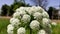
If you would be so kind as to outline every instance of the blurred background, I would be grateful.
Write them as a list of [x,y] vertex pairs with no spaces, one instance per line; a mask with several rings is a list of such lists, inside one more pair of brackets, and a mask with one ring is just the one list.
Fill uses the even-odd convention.
[[50,17],[50,19],[60,19],[60,0],[0,0],[0,16],[12,16],[13,12],[14,13],[16,9],[22,6],[26,7],[33,6],[41,6],[42,8],[46,10]]
[[27,7],[36,6],[40,6],[49,14],[49,18],[53,21],[59,24],[57,26],[57,27],[51,29],[53,29],[53,33],[51,34],[60,34],[60,30],[59,32],[60,28],[60,0],[0,0],[0,34],[7,34],[6,29],[8,28],[6,28],[9,23],[9,19],[10,19],[17,8],[22,7]]

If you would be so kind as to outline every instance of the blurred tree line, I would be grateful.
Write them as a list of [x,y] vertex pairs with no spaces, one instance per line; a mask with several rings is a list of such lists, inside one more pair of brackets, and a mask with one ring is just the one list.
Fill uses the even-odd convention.
[[[26,0],[14,0],[14,3],[11,5],[10,6],[6,4],[3,5],[1,9],[2,11],[1,16],[12,16],[12,15],[15,11],[16,9],[22,6],[26,7],[27,5],[27,7],[31,5],[25,3]],[[34,4],[35,2],[35,6],[40,6],[46,10],[47,2],[47,0],[31,0]]]
[[[10,6],[6,4],[3,5],[1,9],[2,10],[1,15],[2,16],[12,16],[12,15],[15,11],[16,9],[22,6],[27,7],[31,6],[30,5],[25,3],[25,0],[14,0],[14,3],[11,5]],[[54,13],[54,14],[58,12],[57,11],[54,7],[49,7],[48,12],[46,9],[46,8],[48,4],[48,0],[31,0],[34,4],[35,2],[35,6],[40,6],[47,11],[48,15],[49,14],[51,20],[52,18],[52,14]],[[52,12],[53,12],[53,13],[52,13]]]
[[2,10],[1,15],[2,16],[12,16],[12,15],[15,11],[16,9],[22,6],[26,7],[27,6],[31,6],[28,4],[26,4],[24,0],[21,0],[17,1],[19,0],[14,0],[14,3],[11,5],[10,6],[6,4],[3,5],[1,9]]
[[49,18],[52,19],[58,19],[59,14],[58,16],[58,14],[59,10],[53,7],[49,7],[48,11],[47,11],[49,15]]

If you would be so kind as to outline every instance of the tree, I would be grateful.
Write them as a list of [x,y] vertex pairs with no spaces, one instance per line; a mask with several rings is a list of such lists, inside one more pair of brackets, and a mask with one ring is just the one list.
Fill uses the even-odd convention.
[[2,11],[0,8],[0,16]]
[[54,12],[54,7],[49,7],[48,12],[50,19],[52,19],[52,16],[51,18],[52,15],[53,10]]
[[16,9],[22,6],[27,7],[31,5],[24,3],[26,1],[22,0],[14,0],[14,2],[10,7],[10,16],[14,13]]
[[46,8],[48,4],[48,0],[31,0],[34,4],[40,6],[45,9],[46,9]]
[[13,11],[22,6],[27,7],[31,5],[24,3],[26,1],[22,0],[18,1],[19,0],[14,0],[14,2],[11,6],[11,7],[13,10]]
[[1,15],[4,16],[8,16],[9,14],[10,9],[9,11],[10,7],[6,4],[4,4],[1,9],[2,9],[2,11]]

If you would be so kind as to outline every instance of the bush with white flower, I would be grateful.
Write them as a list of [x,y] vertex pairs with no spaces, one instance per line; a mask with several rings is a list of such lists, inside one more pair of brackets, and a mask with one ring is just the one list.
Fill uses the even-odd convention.
[[[21,7],[15,10],[17,11],[12,15],[14,16],[10,19],[10,23],[7,28],[7,33],[10,34],[51,34],[51,20],[50,21],[49,16],[47,12],[42,8],[38,6],[36,7],[37,6],[33,6],[31,7]],[[56,25],[57,24],[53,23],[52,24]]]

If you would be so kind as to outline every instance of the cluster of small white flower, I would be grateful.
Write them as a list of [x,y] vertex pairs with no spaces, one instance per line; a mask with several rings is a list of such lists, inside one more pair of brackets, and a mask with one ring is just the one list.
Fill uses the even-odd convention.
[[[38,6],[36,7],[36,6],[33,6],[33,7],[20,7],[20,8],[16,9],[16,12],[13,14],[13,18],[10,19],[10,24],[8,25],[8,27],[7,27],[7,32],[8,32],[8,34],[13,34],[13,32],[15,27],[18,27],[17,34],[25,34],[26,33],[26,28],[25,27],[29,28],[27,26],[29,26],[31,30],[38,30],[37,34],[45,34],[49,32],[46,32],[46,30],[41,30],[45,28],[43,26],[47,27],[48,24],[50,26],[51,21],[49,20],[49,16],[48,13],[44,9]],[[52,23],[52,24],[57,25],[55,23]],[[29,25],[26,24],[29,24]],[[47,28],[47,29],[49,29]],[[40,22],[41,21],[41,22]],[[27,25],[27,26],[26,25]],[[43,26],[42,25],[43,25]]]
[[10,21],[10,23],[14,26],[19,26],[17,25],[21,24],[19,19],[15,18],[11,18]]
[[40,24],[37,20],[33,20],[30,24],[31,29],[36,30],[40,28],[39,26]]
[[44,31],[46,30],[39,30],[38,34],[48,34]]
[[17,34],[25,34],[26,31],[25,28],[22,27],[17,30]]
[[8,34],[13,34],[14,27],[10,24],[7,26],[7,30]]
[[31,15],[26,15],[28,14],[24,15],[23,14],[22,20],[21,18],[22,22],[26,23],[30,22],[31,17],[29,16]]

